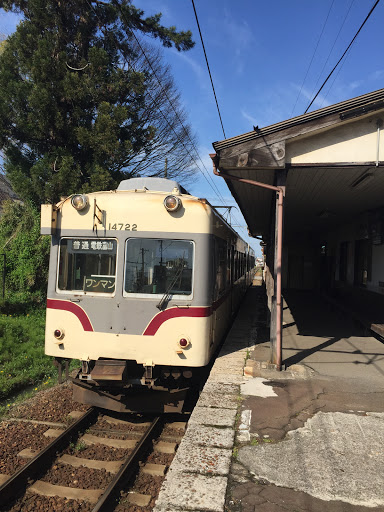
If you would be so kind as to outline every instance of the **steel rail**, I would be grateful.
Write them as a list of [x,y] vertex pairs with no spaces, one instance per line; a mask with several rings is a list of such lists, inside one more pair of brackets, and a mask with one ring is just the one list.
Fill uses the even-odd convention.
[[93,509],[92,512],[109,512],[113,510],[119,497],[119,493],[122,487],[128,483],[137,470],[140,462],[147,451],[153,440],[158,434],[162,427],[164,422],[163,417],[159,416],[154,419],[131,454],[122,466],[114,478],[110,483]]
[[0,486],[0,504],[4,505],[17,497],[17,494],[26,489],[30,479],[35,480],[38,476],[49,468],[56,456],[58,451],[62,450],[79,434],[81,430],[88,428],[89,425],[93,423],[97,416],[97,410],[93,407],[88,410],[77,420],[65,430],[47,446],[42,450],[33,458]]

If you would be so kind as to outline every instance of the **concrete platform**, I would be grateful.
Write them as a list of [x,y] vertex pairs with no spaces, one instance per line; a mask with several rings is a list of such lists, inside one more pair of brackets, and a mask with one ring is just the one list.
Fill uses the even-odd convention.
[[[284,306],[284,321],[283,358],[287,368],[281,372],[261,368],[260,362],[270,356],[260,288],[251,288],[230,332],[193,413],[185,435],[164,483],[154,511],[261,512],[343,512],[384,511],[384,345],[379,339],[365,335],[347,318],[328,308],[325,302],[312,294],[288,294]],[[249,375],[241,376],[245,367]]]

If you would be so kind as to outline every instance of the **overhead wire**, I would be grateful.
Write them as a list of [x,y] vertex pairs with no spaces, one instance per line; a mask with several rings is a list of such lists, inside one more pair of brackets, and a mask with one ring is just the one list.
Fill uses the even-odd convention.
[[201,31],[198,17],[194,2],[194,0],[192,0],[192,4],[197,24],[204,53],[205,59],[209,74],[212,88],[215,100],[218,113],[220,120],[221,125],[224,136],[224,139],[226,139],[226,136],[220,111],[216,94],[215,90],[208,60],[204,42]]
[[[176,116],[189,140],[194,150],[204,169],[204,172],[201,168],[197,163],[196,160],[182,141],[181,142],[183,146],[191,157],[195,163],[197,167],[219,200],[224,204],[226,202],[223,197],[218,188],[214,182],[207,169],[196,147],[178,114],[177,110],[174,106],[172,101],[167,92],[162,86],[161,82],[156,73],[142,46],[135,33],[131,29],[131,32],[136,42],[152,71],[153,75],[156,79],[161,89],[171,106],[174,111]],[[113,0],[120,10],[122,16],[126,23],[127,22],[121,10],[117,0]],[[168,121],[162,111],[161,113],[166,121]],[[176,137],[177,135],[173,128],[169,125],[175,133]],[[240,222],[237,218],[236,222]],[[225,137],[225,131],[224,134]]]
[[[226,140],[226,134],[224,128],[221,114],[214,85],[212,76],[207,55],[204,42],[196,9],[195,5],[194,0],[191,0],[199,33],[202,46],[209,75],[217,109],[224,137]],[[231,225],[231,212],[230,210],[229,218],[229,222]],[[232,215],[235,220],[239,224],[240,221]],[[222,199],[223,205],[225,200]],[[248,234],[248,233],[244,230]]]
[[[168,101],[175,113],[178,120],[189,140],[198,158],[201,162],[206,173],[202,170],[195,158],[191,153],[188,147],[181,141],[184,148],[188,153],[203,176],[206,180],[208,184],[221,202],[225,203],[224,199],[216,185],[211,178],[201,157],[195,145],[183,123],[172,101],[167,92],[163,87],[151,63],[138,39],[131,28],[131,32],[139,48],[152,71],[153,75],[156,79],[162,92]],[[177,137],[179,137],[167,118],[159,107],[159,111],[168,125]],[[121,15],[127,26],[129,26],[120,5],[116,0],[112,0],[119,9]],[[89,0],[88,3],[98,18],[99,17]],[[147,91],[152,101],[155,103],[153,96]]]
[[324,23],[316,45],[306,72],[303,80],[298,94],[294,105],[291,113],[291,117],[292,117],[303,88],[308,75],[309,71],[311,67],[318,48],[319,44],[324,32],[326,26],[335,0],[332,0],[331,4],[329,9]]
[[329,87],[327,91],[324,95],[323,100],[321,104],[321,109],[326,103],[326,99],[331,90],[334,85],[336,80],[340,73],[345,63],[348,58],[349,54],[349,52],[347,52],[347,53],[344,60],[343,61],[335,74],[332,82]]
[[[185,145],[183,141],[180,141],[184,148],[186,150],[198,169],[201,173],[216,196],[224,204],[226,202],[209,173],[188,131],[185,127],[172,101],[167,92],[164,88],[153,67],[151,62],[136,35],[131,28],[131,33],[150,68],[159,85],[162,92],[167,99],[172,108],[173,109],[178,120],[188,138],[190,143],[202,165],[203,169],[201,168],[196,159],[191,153],[189,148]],[[168,125],[176,136],[177,138],[179,137],[175,130],[161,109],[159,107],[159,111]],[[119,9],[121,15],[127,26],[129,26],[120,5],[117,0],[112,0]],[[149,91],[147,92],[154,104],[155,100]],[[88,0],[88,3],[97,16],[98,15],[94,8]],[[237,220],[236,218],[236,223],[241,223]]]
[[347,19],[350,11],[355,1],[356,0],[351,0],[351,2],[347,11],[344,17],[344,19],[340,27],[335,39],[322,68],[318,76],[316,83],[310,96],[311,98],[314,95],[319,82],[322,75],[331,55],[333,50],[342,30]]
[[331,76],[352,45],[356,39],[358,35],[368,20],[378,4],[380,0],[376,0],[375,4],[373,6],[366,17],[353,38],[344,52],[336,64],[326,78],[314,97],[309,104],[304,113],[307,113],[309,109],[312,105],[315,100],[320,93],[323,88],[328,81]]
[[[155,77],[162,91],[173,109],[178,120],[189,140],[191,145],[194,149],[196,154],[203,165],[207,173],[208,172],[202,159],[193,141],[192,140],[188,131],[185,127],[172,101],[167,92],[163,87],[160,80],[157,75],[152,65],[134,32],[132,34],[136,41],[143,55],[151,69],[154,77]],[[214,183],[212,178],[208,175],[212,182],[211,187],[213,186],[219,198],[224,202],[219,190]],[[192,157],[190,153],[188,148],[182,143],[185,148],[196,163],[196,159]],[[196,166],[200,169],[198,165]],[[206,178],[208,182],[210,181]],[[204,172],[203,175],[205,177]]]

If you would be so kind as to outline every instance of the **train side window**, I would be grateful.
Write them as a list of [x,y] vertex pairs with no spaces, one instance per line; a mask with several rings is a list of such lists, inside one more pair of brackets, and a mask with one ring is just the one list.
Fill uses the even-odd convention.
[[219,238],[215,239],[215,255],[216,269],[215,290],[214,294],[215,300],[225,291],[227,287],[230,283],[230,261],[228,257],[227,245],[226,241]]
[[85,292],[88,294],[112,294],[115,290],[117,239],[104,239],[62,238],[60,242],[57,286],[59,291],[66,292]]
[[126,254],[124,288],[124,295],[140,294],[153,295],[168,293],[174,296],[190,296],[192,292],[192,282],[194,247],[194,242],[185,240],[131,238],[126,241]]

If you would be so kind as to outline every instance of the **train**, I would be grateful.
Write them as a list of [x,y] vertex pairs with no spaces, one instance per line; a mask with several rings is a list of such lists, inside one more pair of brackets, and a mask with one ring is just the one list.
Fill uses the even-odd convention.
[[181,412],[189,389],[197,385],[225,334],[245,292],[251,283],[255,261],[254,252],[208,201],[191,195],[176,181],[163,177],[124,179],[115,190],[72,195],[55,204],[41,205],[41,234],[51,235],[46,317],[45,352],[60,367],[72,360],[79,360],[78,370],[72,375],[74,400],[117,412]]

